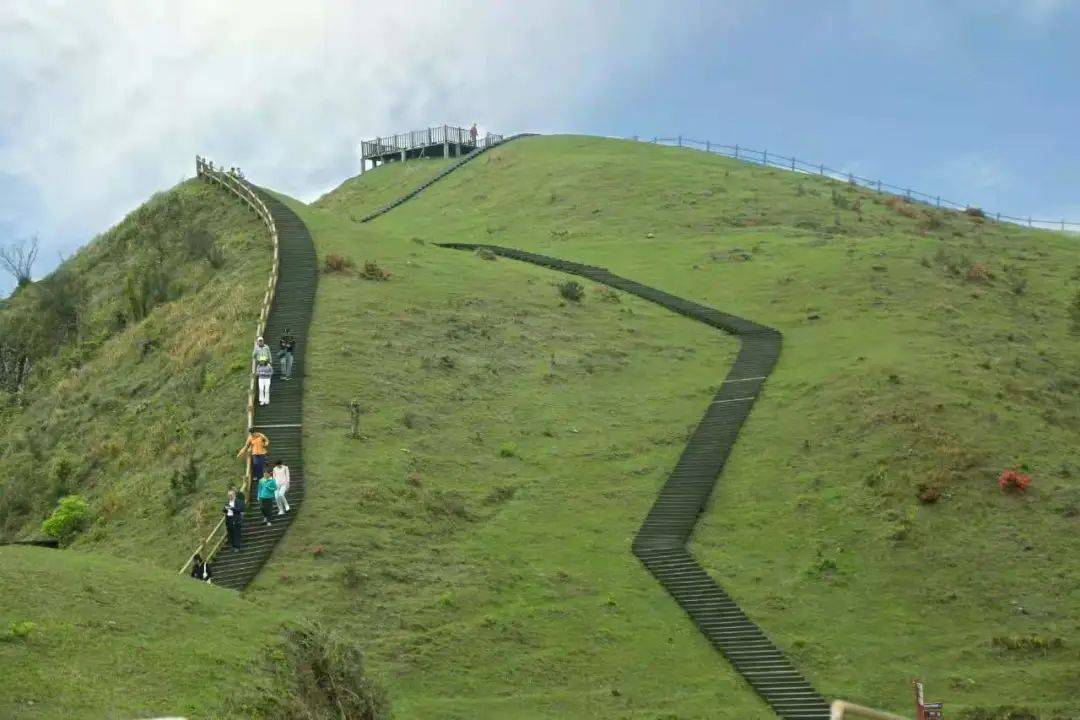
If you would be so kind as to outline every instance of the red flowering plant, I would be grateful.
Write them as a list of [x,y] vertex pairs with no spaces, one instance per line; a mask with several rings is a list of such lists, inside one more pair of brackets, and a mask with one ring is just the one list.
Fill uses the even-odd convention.
[[1029,476],[1013,469],[1006,469],[1000,475],[998,479],[999,486],[1003,491],[1022,492],[1027,488],[1031,481]]

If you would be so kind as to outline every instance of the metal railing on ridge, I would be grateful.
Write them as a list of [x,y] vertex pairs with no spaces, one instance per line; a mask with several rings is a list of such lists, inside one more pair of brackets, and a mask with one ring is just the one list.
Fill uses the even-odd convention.
[[[202,157],[196,156],[196,176],[219,185],[235,195],[263,220],[271,237],[273,249],[272,265],[260,312],[255,339],[263,335],[276,288],[279,272],[279,247],[278,232],[270,212],[263,202],[244,180],[242,172],[236,168],[227,169],[219,167]],[[210,533],[189,557],[179,574],[187,573],[196,554],[200,554],[207,560],[213,557],[224,541],[226,536],[224,532],[225,520],[224,514]],[[251,358],[251,375],[249,380],[245,432],[254,426],[256,388],[254,372],[256,362]],[[245,477],[247,497],[251,499],[255,480],[252,475],[250,462],[246,462]]]
[[[792,157],[736,145],[728,145],[693,139],[681,135],[674,137],[646,137],[632,136],[634,141],[693,149],[721,155],[752,164],[757,164],[800,173],[818,175],[845,182],[881,192],[885,192],[927,205],[954,210],[964,211],[977,208],[973,205],[957,202],[911,189],[860,176],[853,173],[835,169],[819,163],[811,163]],[[982,208],[985,218],[1036,228],[1059,231],[1080,232],[1080,221],[1036,219],[1030,216],[1025,218],[1005,214],[998,212],[991,213]]]
[[444,125],[385,137],[379,137],[361,142],[361,153],[364,159],[447,143],[469,147],[484,148],[502,141],[504,135],[491,133],[473,139],[468,129]]

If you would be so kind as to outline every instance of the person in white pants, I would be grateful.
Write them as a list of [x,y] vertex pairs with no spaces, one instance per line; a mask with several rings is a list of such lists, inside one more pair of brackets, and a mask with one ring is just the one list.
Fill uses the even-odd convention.
[[273,373],[273,365],[268,361],[260,361],[256,368],[256,375],[258,382],[258,396],[260,405],[268,405],[270,401],[270,384]]
[[276,485],[275,500],[278,511],[278,515],[283,515],[291,510],[290,506],[286,497],[290,482],[289,468],[279,459],[274,463],[273,475]]

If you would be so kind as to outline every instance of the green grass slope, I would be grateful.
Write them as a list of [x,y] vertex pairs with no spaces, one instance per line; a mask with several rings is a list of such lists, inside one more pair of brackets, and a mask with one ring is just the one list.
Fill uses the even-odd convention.
[[[92,719],[179,716],[194,718],[236,718],[247,702],[259,702],[259,696],[270,692],[269,647],[285,616],[273,609],[254,605],[236,595],[142,563],[84,553],[28,548],[0,547],[0,585],[3,589],[0,623],[0,717],[21,720],[51,720],[64,717]],[[13,626],[25,628],[32,623],[25,635],[11,632]]]
[[[743,433],[694,540],[697,555],[825,693],[905,712],[910,708],[908,679],[920,675],[934,694],[966,717],[994,717],[1000,706],[1017,706],[1041,717],[1074,717],[1077,712],[1080,580],[1077,525],[1080,514],[1080,470],[1073,451],[1080,424],[1080,337],[1076,334],[1080,255],[1076,238],[986,222],[982,218],[927,209],[822,178],[755,167],[690,151],[588,137],[525,139],[494,150],[356,235],[357,252],[381,256],[409,247],[410,238],[502,244],[606,266],[612,271],[781,329],[786,339],[780,363]],[[680,689],[726,673],[721,658],[704,659],[685,641],[686,675],[663,694],[681,718],[703,713],[674,699]],[[517,382],[506,431],[530,432],[545,403]],[[1024,495],[1003,494],[994,481],[1003,467],[1027,467],[1034,484]],[[475,296],[516,275],[537,271],[481,262]],[[443,683],[428,679],[429,691],[459,696],[474,675],[446,669]],[[575,482],[578,466],[559,448],[548,483]],[[649,405],[640,429],[649,433],[679,399],[669,396]],[[571,657],[590,641],[570,632],[554,655]],[[556,538],[566,523],[542,510],[535,518]],[[619,468],[597,457],[597,478],[621,478]],[[575,313],[600,320],[604,306],[591,298]],[[693,327],[679,344],[697,347],[709,334]],[[336,470],[346,476],[370,463],[359,455]],[[461,260],[421,254],[420,264],[450,266]],[[647,484],[654,490],[671,462],[658,462]],[[626,536],[610,550],[624,553],[637,517],[627,517]],[[635,362],[652,364],[623,342],[609,347],[627,351]],[[659,609],[669,603],[657,586],[650,601]],[[599,395],[579,393],[579,403],[604,402]],[[581,506],[575,518],[591,517],[594,509]],[[536,294],[540,303],[555,303],[549,292]],[[438,448],[451,458],[458,448]]]
[[457,158],[423,158],[402,163],[393,161],[348,180],[313,203],[314,207],[341,213],[344,217],[356,220],[380,208],[430,179]]
[[[38,355],[20,407],[11,392],[0,392],[0,526],[8,537],[34,535],[60,496],[75,493],[88,499],[94,519],[74,543],[177,570],[198,541],[220,517],[219,506],[227,484],[242,478],[242,462],[232,456],[243,441],[249,353],[271,259],[267,232],[254,216],[222,191],[199,181],[190,181],[156,197],[68,261],[51,277],[17,292],[0,310],[3,340],[23,339]],[[127,285],[158,274],[165,276],[163,292],[144,319],[134,314]],[[70,293],[73,313],[40,338],[51,308],[62,292]],[[197,460],[197,478],[192,486],[173,489],[170,481],[192,456]]]
[[[356,272],[322,277],[308,351],[309,395],[305,403],[305,461],[310,485],[304,508],[266,569],[248,591],[260,603],[307,609],[351,632],[366,649],[372,670],[384,681],[400,718],[497,717],[654,717],[677,712],[683,717],[709,717],[720,704],[747,718],[769,715],[732,672],[715,664],[714,653],[658,591],[628,551],[629,541],[734,354],[733,340],[629,297],[605,297],[590,287],[584,304],[561,302],[555,273],[435,248],[420,238],[399,242],[333,213],[295,205],[312,230],[320,254],[335,253],[376,262],[393,275],[387,282],[366,281]],[[349,401],[361,404],[360,439],[350,438]],[[686,658],[708,670],[685,678],[677,663]]]

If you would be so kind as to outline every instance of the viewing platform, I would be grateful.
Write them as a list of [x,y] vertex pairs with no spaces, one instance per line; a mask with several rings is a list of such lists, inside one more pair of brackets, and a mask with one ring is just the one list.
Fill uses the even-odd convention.
[[445,125],[361,142],[361,174],[366,170],[369,160],[373,169],[382,163],[405,161],[409,159],[437,157],[456,157],[497,144],[503,140],[503,135],[490,133],[473,137],[469,129]]

